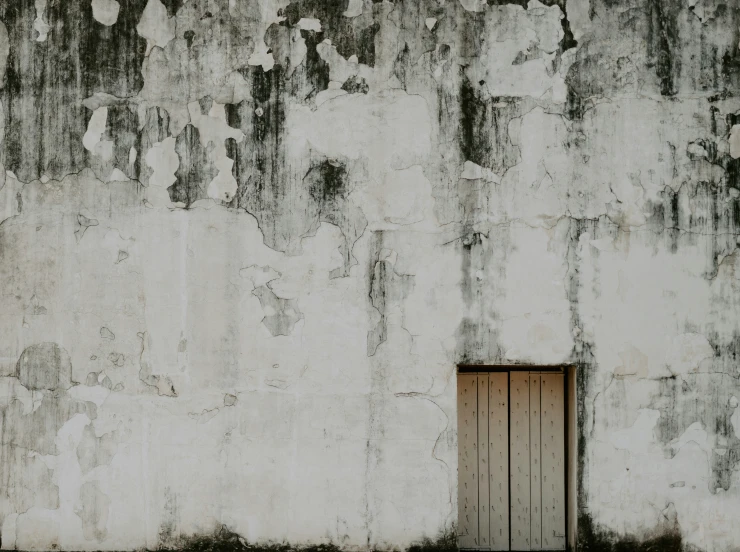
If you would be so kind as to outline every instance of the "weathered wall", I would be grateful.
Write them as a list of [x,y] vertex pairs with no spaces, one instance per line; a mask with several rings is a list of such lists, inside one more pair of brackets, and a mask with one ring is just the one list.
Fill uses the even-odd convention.
[[7,0],[0,3],[1,146],[0,208],[0,530],[3,548],[100,550],[183,545],[185,537],[213,535],[222,525],[250,542],[332,543],[345,548],[403,547],[423,537],[453,531],[457,513],[455,367],[457,363],[574,363],[578,372],[579,545],[595,551],[617,546],[730,551],[740,543],[740,252],[740,99],[740,3],[736,0],[228,0]]

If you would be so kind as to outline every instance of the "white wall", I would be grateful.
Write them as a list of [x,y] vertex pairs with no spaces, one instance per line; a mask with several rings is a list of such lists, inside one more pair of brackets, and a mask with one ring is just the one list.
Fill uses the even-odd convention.
[[497,6],[470,0],[345,3],[226,0],[83,2],[76,9],[30,0],[0,7],[4,180],[0,181],[0,528],[3,549],[115,550],[185,545],[191,536],[210,536],[224,526],[249,542],[332,543],[347,549],[396,548],[454,531],[457,509],[455,372],[457,363],[576,364],[578,373],[578,499],[580,543],[596,546],[664,540],[709,551],[730,551],[740,540],[737,463],[740,456],[740,378],[739,127],[735,127],[737,64],[738,7],[733,4],[589,0]]

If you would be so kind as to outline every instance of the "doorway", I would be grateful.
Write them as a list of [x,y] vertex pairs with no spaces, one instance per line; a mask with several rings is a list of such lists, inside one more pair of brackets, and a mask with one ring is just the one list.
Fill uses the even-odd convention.
[[561,367],[520,369],[471,367],[467,369],[461,367],[458,376],[458,542],[459,548],[504,551],[566,550],[567,514],[566,491],[568,457],[566,448],[567,404],[567,370]]

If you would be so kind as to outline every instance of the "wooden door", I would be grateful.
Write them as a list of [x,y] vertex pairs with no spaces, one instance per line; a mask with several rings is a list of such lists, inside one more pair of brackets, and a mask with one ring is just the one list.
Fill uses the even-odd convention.
[[499,551],[509,550],[520,551],[565,550],[565,391],[563,374],[559,372],[513,371],[459,374],[458,380],[459,517],[459,547]]

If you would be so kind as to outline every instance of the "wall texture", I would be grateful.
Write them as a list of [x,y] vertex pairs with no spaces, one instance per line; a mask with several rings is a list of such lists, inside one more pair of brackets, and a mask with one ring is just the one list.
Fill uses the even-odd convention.
[[97,550],[186,546],[191,538],[233,533],[250,542],[329,543],[348,549],[405,547],[421,538],[453,533],[457,516],[456,363],[573,363],[578,373],[578,533],[582,549],[735,551],[740,541],[740,114],[740,2],[734,0],[8,0],[0,2],[0,386],[0,532],[3,548]]

